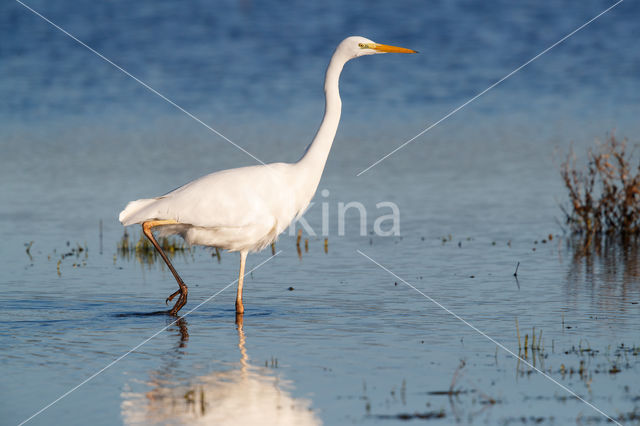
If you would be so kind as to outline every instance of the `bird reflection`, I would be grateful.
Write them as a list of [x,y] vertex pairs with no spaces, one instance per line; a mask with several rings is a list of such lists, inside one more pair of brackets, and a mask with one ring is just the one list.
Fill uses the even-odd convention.
[[[243,328],[243,315],[237,315],[236,320],[240,360],[237,368],[227,371],[219,371],[192,378],[187,382],[174,377],[164,368],[150,374],[148,385],[152,389],[145,393],[124,392],[121,406],[124,423],[129,425],[142,424],[254,425],[318,425],[322,423],[311,409],[311,401],[305,399],[292,397],[286,389],[291,387],[291,383],[267,372],[265,368],[256,367],[251,364],[246,348],[246,339]],[[181,318],[176,323],[180,337],[176,352],[182,357],[189,338],[186,321]],[[171,363],[174,369],[175,359]]]

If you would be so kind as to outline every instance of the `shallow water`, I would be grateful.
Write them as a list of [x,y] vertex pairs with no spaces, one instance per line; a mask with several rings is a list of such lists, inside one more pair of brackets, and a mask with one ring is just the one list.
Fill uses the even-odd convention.
[[[246,278],[244,327],[235,326],[233,285],[176,323],[164,315],[139,315],[159,310],[176,285],[166,268],[117,254],[122,231],[116,216],[127,201],[164,192],[210,171],[254,163],[251,159],[14,3],[0,5],[0,122],[0,227],[3,238],[0,287],[0,411],[6,424],[18,424],[141,343],[147,342],[33,419],[29,424],[255,422],[255,416],[298,424],[399,424],[411,419],[446,423],[603,423],[606,418],[405,284],[409,283],[517,354],[517,318],[521,341],[542,335],[541,350],[520,352],[524,358],[624,425],[638,423],[640,269],[637,249],[614,246],[605,252],[580,257],[562,232],[559,204],[565,196],[557,168],[572,140],[578,153],[608,131],[638,139],[637,4],[625,3],[366,174],[356,178],[358,172],[608,6],[601,2],[531,4],[450,2],[393,6],[335,2],[286,6],[245,2],[177,8],[170,3],[100,3],[69,8],[68,3],[28,3],[265,161],[296,161],[312,136],[322,111],[321,84],[324,67],[336,41],[351,33],[420,50],[421,55],[363,58],[348,65],[342,79],[343,121],[320,188],[329,190],[329,196],[318,195],[305,217],[317,233],[299,258],[295,236],[283,235],[275,246],[282,252],[272,260],[270,250],[249,256],[248,269],[267,261]],[[198,248],[173,258],[190,289],[186,313],[237,279],[238,255],[222,253],[219,263],[210,250]],[[338,235],[338,202],[360,201],[367,209],[367,230],[389,210],[375,208],[379,201],[393,201],[400,208],[400,237],[359,236],[356,211],[349,213],[344,237]],[[328,250],[325,254],[322,231],[322,203],[329,211]],[[388,268],[396,277],[368,260],[359,251]]]

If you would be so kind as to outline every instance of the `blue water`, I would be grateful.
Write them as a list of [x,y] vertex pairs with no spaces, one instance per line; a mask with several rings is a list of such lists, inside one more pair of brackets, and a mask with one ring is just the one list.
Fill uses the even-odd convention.
[[[264,161],[295,161],[313,136],[323,112],[322,82],[327,62],[339,40],[353,34],[421,51],[418,55],[378,55],[349,62],[342,76],[343,119],[320,188],[331,191],[327,198],[318,194],[306,218],[317,233],[299,259],[294,238],[285,234],[276,245],[283,252],[246,278],[244,327],[234,325],[232,286],[175,325],[168,317],[134,315],[158,310],[176,285],[166,269],[117,254],[122,231],[116,216],[128,200],[158,195],[211,171],[254,163],[252,159],[19,4],[8,0],[0,5],[0,230],[3,240],[0,261],[0,411],[3,425],[20,423],[164,327],[168,329],[31,420],[29,424],[212,423],[248,424],[268,419],[283,424],[403,424],[412,416],[439,423],[515,424],[527,422],[599,424],[606,419],[403,283],[400,277],[518,354],[517,317],[521,336],[542,330],[544,348],[526,357],[551,376],[624,424],[638,422],[640,268],[637,249],[619,247],[585,257],[569,245],[558,204],[567,198],[557,169],[572,141],[579,156],[610,131],[637,143],[640,86],[639,5],[627,0],[359,178],[356,174],[613,4],[605,2],[296,2],[32,2],[28,5]],[[189,310],[236,279],[238,255],[223,253],[219,264],[207,250],[199,248],[173,260],[190,287]],[[367,209],[367,231],[383,212],[375,203],[392,200],[401,211],[400,237],[359,236],[358,215],[349,213],[345,236],[338,236],[338,202],[360,201]],[[323,202],[328,210],[328,254],[321,235]],[[248,257],[251,268],[271,257],[268,251]],[[399,279],[364,258],[358,250],[390,269]],[[61,258],[80,244],[84,251]],[[520,261],[518,280],[512,274]],[[461,393],[441,395],[451,388]]]

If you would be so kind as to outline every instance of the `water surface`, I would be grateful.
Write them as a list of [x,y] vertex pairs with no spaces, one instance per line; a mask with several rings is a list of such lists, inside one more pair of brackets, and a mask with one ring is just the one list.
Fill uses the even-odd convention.
[[[520,354],[562,384],[624,424],[638,422],[639,271],[637,249],[619,247],[582,257],[567,241],[558,204],[566,197],[557,168],[571,141],[579,154],[609,130],[638,141],[638,5],[627,1],[360,178],[355,174],[609,6],[604,2],[491,3],[471,2],[343,3],[197,2],[179,6],[169,2],[50,3],[37,1],[28,4],[265,161],[295,161],[311,139],[323,112],[322,77],[335,44],[350,33],[420,50],[420,55],[373,56],[348,63],[342,78],[343,120],[320,187],[331,193],[317,198],[305,217],[317,232],[299,258],[294,237],[283,235],[276,246],[283,252],[247,276],[243,328],[235,326],[233,286],[178,322],[162,315],[138,315],[159,310],[176,285],[167,269],[117,254],[122,231],[116,217],[128,200],[162,194],[207,172],[256,162],[44,22],[15,2],[0,5],[0,198],[1,256],[0,409],[7,424],[18,424],[158,331],[155,337],[32,420],[30,424],[96,424],[202,421],[243,423],[260,407],[264,418],[314,424],[402,424],[408,420],[456,423],[514,424],[528,422],[599,424],[607,419],[404,284],[403,279],[518,354],[517,317],[521,341],[542,335],[541,349]],[[189,287],[189,310],[237,279],[238,255],[223,253],[219,263],[209,250],[198,248],[173,258]],[[380,201],[395,201],[401,212],[401,236],[359,236],[358,215],[351,211],[344,236],[338,236],[337,204],[357,200],[367,207],[367,231],[372,232]],[[328,252],[323,251],[322,202],[329,208]],[[248,257],[252,268],[272,256],[269,250]],[[358,249],[402,278],[394,277],[358,253]]]

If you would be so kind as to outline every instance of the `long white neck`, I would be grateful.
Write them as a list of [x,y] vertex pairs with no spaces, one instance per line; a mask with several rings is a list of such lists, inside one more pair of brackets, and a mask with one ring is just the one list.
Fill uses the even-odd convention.
[[314,194],[320,180],[333,142],[338,128],[341,114],[341,101],[339,93],[339,78],[344,65],[348,59],[345,58],[336,52],[333,56],[327,69],[324,86],[326,101],[324,117],[314,139],[303,156],[296,164],[299,174],[300,179],[304,182],[305,189],[310,192],[310,197]]

